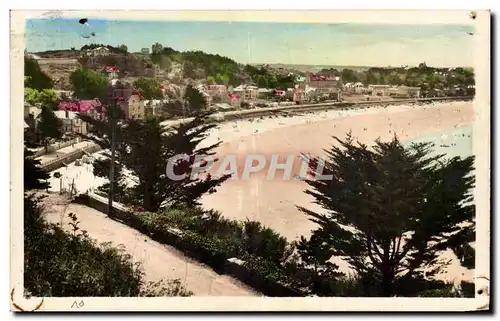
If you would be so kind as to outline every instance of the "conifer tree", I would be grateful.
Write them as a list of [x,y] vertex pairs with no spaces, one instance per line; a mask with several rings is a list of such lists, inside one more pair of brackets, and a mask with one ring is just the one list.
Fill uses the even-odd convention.
[[25,147],[24,150],[24,191],[33,190],[49,189],[50,185],[47,181],[51,176],[43,170],[40,165],[40,161],[32,157],[34,153],[30,151]]
[[63,135],[62,128],[62,122],[55,114],[51,106],[47,105],[43,106],[40,115],[40,120],[37,126],[37,129],[42,139],[47,142],[48,138],[59,138]]

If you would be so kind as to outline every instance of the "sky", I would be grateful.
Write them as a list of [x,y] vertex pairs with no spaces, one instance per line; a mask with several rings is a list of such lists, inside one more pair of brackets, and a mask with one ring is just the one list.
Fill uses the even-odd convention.
[[[388,66],[417,65],[423,61],[430,66],[448,67],[473,65],[473,37],[466,32],[474,32],[473,26],[457,25],[424,25],[364,24],[344,23],[340,24],[308,23],[230,22],[162,21],[116,20],[89,19],[88,25],[80,25],[77,19],[59,18],[61,19],[27,19],[26,30],[26,48],[28,52],[75,48],[79,49],[83,44],[98,43],[116,45],[125,44],[132,53],[143,48],[149,48],[156,42],[180,51],[197,50],[229,57],[241,63],[275,63],[313,65],[352,66]],[[94,37],[87,38],[91,33],[95,33]]]

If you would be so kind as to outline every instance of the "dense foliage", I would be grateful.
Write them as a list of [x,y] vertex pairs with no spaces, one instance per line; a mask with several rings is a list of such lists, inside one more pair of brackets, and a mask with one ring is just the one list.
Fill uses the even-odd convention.
[[209,78],[216,80],[222,84],[239,85],[238,73],[239,75],[239,65],[232,59],[216,54],[210,54],[200,51],[192,51],[180,52],[168,47],[164,47],[158,43],[154,43],[152,47],[151,59],[153,63],[160,65],[160,67],[165,68],[173,62],[183,63],[184,77],[194,79]]
[[159,99],[163,98],[163,94],[161,90],[159,81],[157,79],[153,78],[142,77],[138,79],[133,83],[135,89],[136,88],[141,92],[142,96],[149,100],[155,99]]
[[24,101],[29,104],[34,105],[48,106],[53,109],[57,109],[57,104],[60,100],[60,99],[55,90],[51,89],[47,89],[39,90],[28,87],[25,87],[24,92]]
[[264,88],[269,88],[285,90],[288,88],[293,88],[295,84],[295,80],[296,76],[292,74],[290,75],[285,75],[275,72],[269,68],[261,67],[257,67],[250,65],[245,65],[244,71],[248,73],[252,79],[255,84],[259,87]]
[[39,160],[33,158],[34,153],[30,151],[25,147],[24,150],[24,168],[23,172],[24,180],[24,190],[40,190],[47,189],[51,186],[47,181],[51,176],[43,170],[40,166],[41,164]]
[[53,83],[49,76],[48,76],[41,70],[39,65],[36,59],[26,56],[24,58],[24,72],[25,80],[24,84],[26,88],[27,87],[35,89],[40,91],[44,89],[49,89],[53,88]]
[[322,173],[316,172],[319,158],[309,158],[311,170],[318,175],[333,175],[331,180],[308,180],[311,190],[307,191],[327,212],[317,213],[304,208],[299,208],[318,226],[310,241],[322,246],[314,246],[315,258],[321,257],[342,256],[356,271],[360,276],[370,275],[373,282],[380,285],[380,295],[390,296],[395,294],[395,284],[398,279],[431,276],[438,272],[441,267],[436,262],[439,252],[448,249],[456,249],[467,243],[474,241],[475,217],[471,191],[474,185],[473,167],[474,157],[443,159],[444,155],[430,156],[433,148],[430,143],[415,144],[406,148],[395,138],[389,143],[378,141],[372,147],[356,142],[349,134],[346,140],[336,139],[339,146],[333,146],[328,152],[328,159]]

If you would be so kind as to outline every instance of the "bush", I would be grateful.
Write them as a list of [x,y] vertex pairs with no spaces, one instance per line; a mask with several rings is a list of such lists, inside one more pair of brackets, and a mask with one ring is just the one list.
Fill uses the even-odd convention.
[[24,283],[27,294],[41,297],[48,296],[129,296],[178,295],[184,296],[192,294],[180,285],[176,280],[163,283],[145,284],[143,280],[144,273],[139,263],[132,263],[132,258],[121,248],[112,247],[110,243],[97,245],[94,240],[90,239],[85,231],[79,230],[77,218],[74,214],[68,214],[72,221],[73,233],[68,233],[63,230],[59,226],[45,222],[42,217],[43,209],[38,202],[40,200],[28,195],[25,199],[25,209],[24,258],[25,262]]
[[[136,213],[137,218],[141,221],[141,225],[145,228],[148,233],[160,233],[170,227],[174,227],[186,231],[194,232],[205,240],[211,240],[210,243],[223,244],[229,248],[225,251],[229,258],[247,253],[256,255],[275,262],[280,262],[284,256],[287,240],[271,229],[262,226],[260,222],[248,220],[242,223],[238,221],[224,218],[219,211],[206,211],[196,207],[190,207],[178,206],[164,209],[162,212],[154,213]],[[195,239],[194,234],[189,234],[191,239]]]

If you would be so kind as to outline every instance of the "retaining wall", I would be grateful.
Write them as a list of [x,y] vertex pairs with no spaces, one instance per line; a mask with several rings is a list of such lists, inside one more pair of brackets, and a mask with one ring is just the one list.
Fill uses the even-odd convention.
[[87,153],[92,154],[101,150],[101,146],[94,144],[81,149],[79,149],[65,155],[41,164],[41,168],[48,172],[55,170],[63,166],[63,164],[68,164],[73,162],[80,158]]
[[30,158],[35,158],[48,154],[55,152],[60,149],[67,147],[68,147],[79,142],[79,140],[75,139],[71,139],[73,140],[65,141],[67,142],[53,144],[48,147],[47,150],[44,148],[40,150],[39,150],[29,157]]

